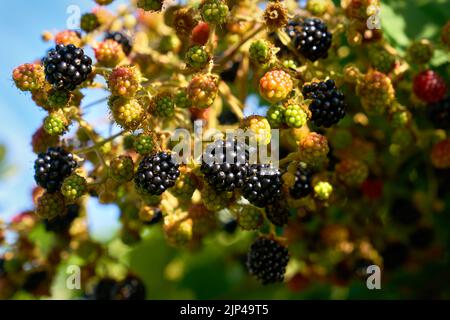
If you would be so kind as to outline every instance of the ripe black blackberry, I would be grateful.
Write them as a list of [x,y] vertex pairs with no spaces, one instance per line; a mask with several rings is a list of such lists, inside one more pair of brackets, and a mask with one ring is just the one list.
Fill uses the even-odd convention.
[[121,45],[124,53],[127,55],[131,54],[132,48],[132,42],[129,36],[122,32],[110,32],[106,34],[105,39],[105,40],[109,40],[110,39],[115,41]]
[[117,284],[113,290],[112,297],[115,300],[146,300],[146,288],[144,283],[139,278],[130,275],[126,278]]
[[170,153],[160,152],[159,153],[145,157],[140,163],[134,179],[137,189],[141,192],[152,195],[160,195],[168,189],[168,188],[173,187],[180,174],[179,165]]
[[45,69],[46,80],[57,89],[73,90],[88,78],[92,71],[92,59],[84,53],[83,49],[79,48],[72,44],[65,46],[59,43],[55,48],[49,51],[47,55],[43,60]]
[[311,61],[315,61],[319,59],[324,59],[328,57],[328,50],[330,49],[332,41],[332,34],[328,30],[326,24],[322,20],[315,18],[306,18],[298,26],[294,26],[292,30],[293,41],[296,48],[301,54]]
[[447,98],[439,102],[432,104],[428,107],[428,114],[431,121],[436,128],[442,129],[447,130],[445,129],[450,129],[450,95]]
[[236,140],[218,140],[208,145],[203,155],[201,169],[205,179],[212,188],[217,191],[232,191],[243,186],[248,172],[248,154],[244,143],[240,143]]
[[94,288],[93,294],[92,295],[92,299],[97,300],[112,300],[114,291],[118,283],[116,280],[109,278],[103,278],[98,282]]
[[235,61],[237,62],[231,62],[226,65],[224,69],[220,74],[220,78],[224,81],[228,83],[232,83],[236,80],[238,72],[239,69],[241,64],[240,61]]
[[249,170],[248,178],[245,182],[243,189],[243,195],[252,204],[259,207],[265,207],[276,202],[280,199],[282,192],[282,185],[281,174],[279,170],[265,164],[263,165],[260,164],[256,165],[252,165]]
[[312,178],[312,175],[310,171],[304,168],[298,168],[295,175],[295,182],[293,186],[290,190],[290,195],[295,199],[299,199],[305,197],[310,194],[312,190],[312,186],[311,182]]
[[71,175],[74,170],[77,166],[77,163],[74,159],[73,155],[60,147],[52,147],[45,153],[40,153],[34,165],[35,173],[34,177],[37,184],[49,192],[55,192],[59,190],[65,178]]
[[328,128],[337,123],[345,116],[345,97],[343,93],[335,87],[335,81],[331,80],[305,85],[302,90],[303,94],[306,99],[311,99],[312,101],[309,106],[309,110],[311,111],[311,122],[318,127],[322,126]]
[[73,221],[79,216],[80,206],[76,204],[66,206],[67,208],[65,216],[58,216],[51,220],[46,219],[43,221],[46,231],[58,233],[63,233],[67,231],[70,227]]
[[264,285],[283,281],[289,257],[288,249],[273,239],[262,237],[256,240],[251,246],[247,256],[247,261],[246,263],[249,273],[257,278]]
[[276,226],[281,227],[282,227],[288,223],[289,215],[290,214],[289,210],[286,206],[279,202],[274,204],[267,207],[266,206],[265,212],[266,210],[266,216],[269,221]]

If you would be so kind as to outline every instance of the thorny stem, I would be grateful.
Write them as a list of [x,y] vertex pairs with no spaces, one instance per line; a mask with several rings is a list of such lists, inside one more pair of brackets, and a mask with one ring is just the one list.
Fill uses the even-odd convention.
[[97,142],[92,146],[84,148],[79,149],[74,152],[76,154],[85,154],[95,150],[100,147],[107,143],[112,141],[121,136],[127,131],[124,130],[112,136],[101,141]]
[[93,132],[90,125],[84,120],[82,118],[76,117],[75,120],[79,123],[80,127],[84,128],[86,131],[86,133],[90,140],[94,142],[94,149],[93,149],[105,168],[107,167],[106,162],[100,150],[98,145],[97,145],[99,142],[97,138],[93,133]]
[[109,97],[110,96],[102,98],[84,106],[84,109],[87,109],[92,107],[98,104],[108,101]]
[[239,119],[243,119],[244,117],[243,109],[244,107],[240,100],[233,95],[230,89],[227,84],[223,81],[221,81],[219,85],[219,89],[221,94],[229,104],[231,108],[231,109]]

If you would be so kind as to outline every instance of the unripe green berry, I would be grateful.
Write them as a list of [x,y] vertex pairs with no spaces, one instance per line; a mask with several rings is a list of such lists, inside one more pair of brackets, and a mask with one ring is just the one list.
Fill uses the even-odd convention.
[[71,99],[71,93],[67,91],[60,90],[56,90],[52,89],[48,94],[48,106],[52,109],[57,109],[65,107],[68,105]]
[[432,46],[431,42],[425,39],[421,39],[423,40],[413,42],[408,48],[407,51],[408,56],[411,61],[412,62],[418,64],[424,64],[429,62],[433,56],[434,52],[433,46]]
[[58,192],[54,193],[49,193],[47,192],[39,198],[37,206],[36,211],[37,216],[42,219],[48,219],[50,220],[54,218],[59,215],[62,216],[66,211],[65,203],[64,198],[62,194]]
[[164,0],[138,0],[137,5],[137,7],[146,11],[161,11],[164,3]]
[[98,18],[96,14],[92,13],[87,13],[81,16],[80,26],[83,31],[88,32],[88,33],[93,31],[99,27],[100,25],[99,19]]
[[59,136],[65,133],[68,127],[68,122],[64,115],[60,113],[56,112],[58,113],[53,113],[46,117],[44,120],[43,129],[50,135],[55,136]]
[[263,216],[262,211],[258,208],[251,205],[241,205],[237,212],[237,220],[240,227],[245,230],[255,230],[259,228],[263,223]]
[[271,56],[271,47],[269,42],[265,40],[259,39],[254,41],[251,45],[249,49],[250,58],[254,61],[261,64],[267,63],[270,60]]
[[202,46],[192,46],[187,52],[185,57],[187,65],[193,68],[198,68],[198,69],[202,68],[208,63],[209,59],[209,55],[206,50],[206,47]]
[[76,200],[86,193],[87,189],[87,183],[85,178],[80,176],[76,174],[73,174],[65,179],[62,185],[61,192],[67,200],[71,201],[75,201]]
[[134,143],[134,147],[137,152],[142,155],[144,155],[148,154],[152,152],[154,148],[154,144],[153,139],[150,135],[141,134],[135,138]]
[[116,181],[120,183],[127,182],[132,180],[134,176],[134,165],[133,161],[131,157],[122,155],[112,160],[110,164],[110,173],[112,178]]
[[229,13],[229,9],[225,1],[221,0],[204,0],[200,6],[200,10],[203,20],[208,23],[215,24],[221,24],[225,22]]
[[176,107],[186,109],[191,107],[192,105],[191,101],[188,99],[187,94],[185,89],[182,89],[177,92],[174,98],[174,100]]
[[296,104],[290,104],[286,107],[284,117],[285,115],[285,122],[289,127],[298,128],[302,127],[306,123],[307,119],[307,114],[302,108],[302,107]]
[[163,118],[169,118],[173,116],[175,112],[175,105],[173,97],[170,95],[164,94],[163,94],[156,96],[153,100],[153,105],[152,107],[156,115]]
[[275,104],[270,107],[267,113],[266,117],[272,129],[273,128],[280,128],[285,122],[285,107],[281,104]]

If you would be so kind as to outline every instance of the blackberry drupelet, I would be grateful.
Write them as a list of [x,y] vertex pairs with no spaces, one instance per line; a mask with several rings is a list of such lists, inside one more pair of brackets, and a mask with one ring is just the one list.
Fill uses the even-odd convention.
[[204,175],[205,179],[212,188],[217,191],[232,191],[243,186],[248,172],[248,154],[244,143],[240,143],[236,140],[218,140],[207,146],[202,159],[201,171]]
[[280,203],[276,203],[273,205],[268,206],[265,210],[267,219],[274,225],[280,227],[282,227],[288,223],[289,215],[290,213],[288,208],[284,205]]
[[449,96],[443,100],[428,106],[428,112],[429,118],[435,127],[435,128],[442,129],[447,130],[445,129],[450,129],[450,96]]
[[251,246],[247,256],[247,267],[250,274],[254,276],[265,285],[277,282],[281,282],[284,280],[284,276],[289,258],[288,249],[276,241],[272,239],[261,237],[256,240]]
[[72,44],[65,46],[59,43],[55,48],[49,51],[43,61],[45,69],[46,80],[57,89],[73,90],[88,78],[92,71],[92,59],[84,53],[83,49],[79,48]]
[[332,34],[328,30],[326,24],[322,20],[315,18],[307,18],[301,22],[300,26],[296,26],[292,29],[295,34],[293,38],[294,44],[297,50],[308,59],[313,62],[319,59],[323,59],[328,57],[328,50],[330,49],[332,41]]
[[243,195],[252,204],[259,207],[265,207],[276,202],[280,199],[282,192],[282,185],[281,174],[279,170],[273,168],[266,164],[258,164],[250,166],[248,177],[243,188]]
[[295,199],[299,199],[305,197],[311,193],[312,191],[312,183],[311,185],[312,176],[311,172],[308,170],[303,168],[299,168],[296,172],[295,177],[295,182],[293,186],[290,190],[290,195]]
[[132,42],[130,38],[125,33],[121,32],[111,32],[106,35],[104,40],[108,40],[110,39],[115,41],[121,45],[124,53],[127,55],[131,54],[132,48]]
[[146,194],[156,195],[160,195],[169,188],[174,186],[176,181],[180,174],[179,167],[174,158],[169,153],[161,152],[150,156],[146,156],[140,163],[134,180],[138,190]]
[[77,163],[74,159],[73,155],[60,147],[53,148],[52,146],[46,153],[40,153],[34,165],[35,173],[34,177],[37,184],[49,192],[55,192],[59,190],[65,178],[71,175],[74,170],[77,166]]
[[76,204],[68,205],[66,213],[64,216],[57,216],[51,220],[45,219],[43,221],[46,231],[51,232],[59,233],[63,233],[67,231],[70,227],[73,221],[79,216],[80,206]]
[[138,278],[134,276],[129,276],[117,284],[113,290],[112,296],[114,300],[145,300],[146,296],[146,288],[144,283]]
[[311,111],[311,122],[318,127],[322,126],[328,128],[337,123],[345,116],[345,97],[343,93],[336,88],[334,80],[330,80],[303,86],[302,92],[306,99],[311,99],[312,101],[309,106],[309,110]]

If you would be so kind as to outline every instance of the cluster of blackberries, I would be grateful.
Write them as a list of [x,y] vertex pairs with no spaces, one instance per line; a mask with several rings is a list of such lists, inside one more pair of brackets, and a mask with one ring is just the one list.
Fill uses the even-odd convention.
[[240,143],[236,140],[216,140],[215,142],[207,146],[202,159],[201,171],[204,175],[206,181],[217,191],[232,191],[243,186],[247,176],[248,166],[248,152],[244,143]]
[[304,168],[298,168],[295,175],[295,182],[293,186],[290,190],[290,195],[295,199],[299,199],[305,197],[311,193],[312,189],[312,183],[311,185],[312,175],[311,173],[308,169]]
[[250,166],[248,177],[243,188],[243,195],[252,204],[259,207],[264,207],[276,203],[281,198],[282,190],[282,182],[280,170],[274,168],[267,164],[256,164]]
[[436,129],[437,128],[442,129],[447,130],[445,129],[450,129],[450,96],[445,99],[436,103],[430,105],[428,108],[429,117]]
[[83,49],[79,48],[72,44],[65,46],[61,44],[58,44],[55,49],[50,50],[43,61],[45,69],[46,80],[57,89],[73,90],[84,81],[86,80],[92,71],[92,60],[84,53]]
[[289,258],[288,249],[273,239],[262,237],[256,240],[251,246],[247,256],[247,267],[250,273],[265,285],[278,282],[282,282],[284,280],[284,276]]
[[67,206],[66,214],[62,216],[59,215],[54,218],[50,220],[46,219],[43,221],[46,231],[58,233],[63,233],[67,231],[70,227],[73,221],[79,216],[80,208],[79,204],[73,204]]
[[156,154],[145,157],[140,163],[134,179],[137,189],[145,194],[156,195],[160,195],[169,188],[173,187],[180,174],[179,165],[171,154],[165,152],[161,152]]
[[308,18],[300,22],[298,26],[294,28],[296,34],[291,34],[294,44],[299,52],[308,59],[313,62],[319,59],[323,59],[328,57],[328,51],[331,46],[332,40],[332,34],[327,30],[327,26],[322,20],[315,18]]
[[105,39],[106,40],[113,40],[120,44],[122,47],[123,52],[127,55],[131,54],[132,48],[132,43],[130,37],[128,37],[125,33],[121,32],[110,32],[106,34]]
[[313,124],[319,127],[322,126],[327,128],[339,122],[345,115],[345,97],[343,93],[336,88],[334,80],[329,80],[317,83],[316,82],[303,86],[302,93],[306,99],[311,99],[312,101],[309,106],[309,110],[311,111],[311,120]]
[[113,279],[109,278],[105,278],[100,280],[94,288],[93,297],[94,300],[146,300],[146,288],[143,282],[139,278],[130,275],[123,280],[119,282]]
[[71,175],[74,170],[77,166],[77,163],[74,159],[73,155],[60,147],[49,148],[47,152],[39,154],[37,159],[34,164],[35,174],[34,178],[37,184],[49,192],[55,192],[59,190],[65,178]]

